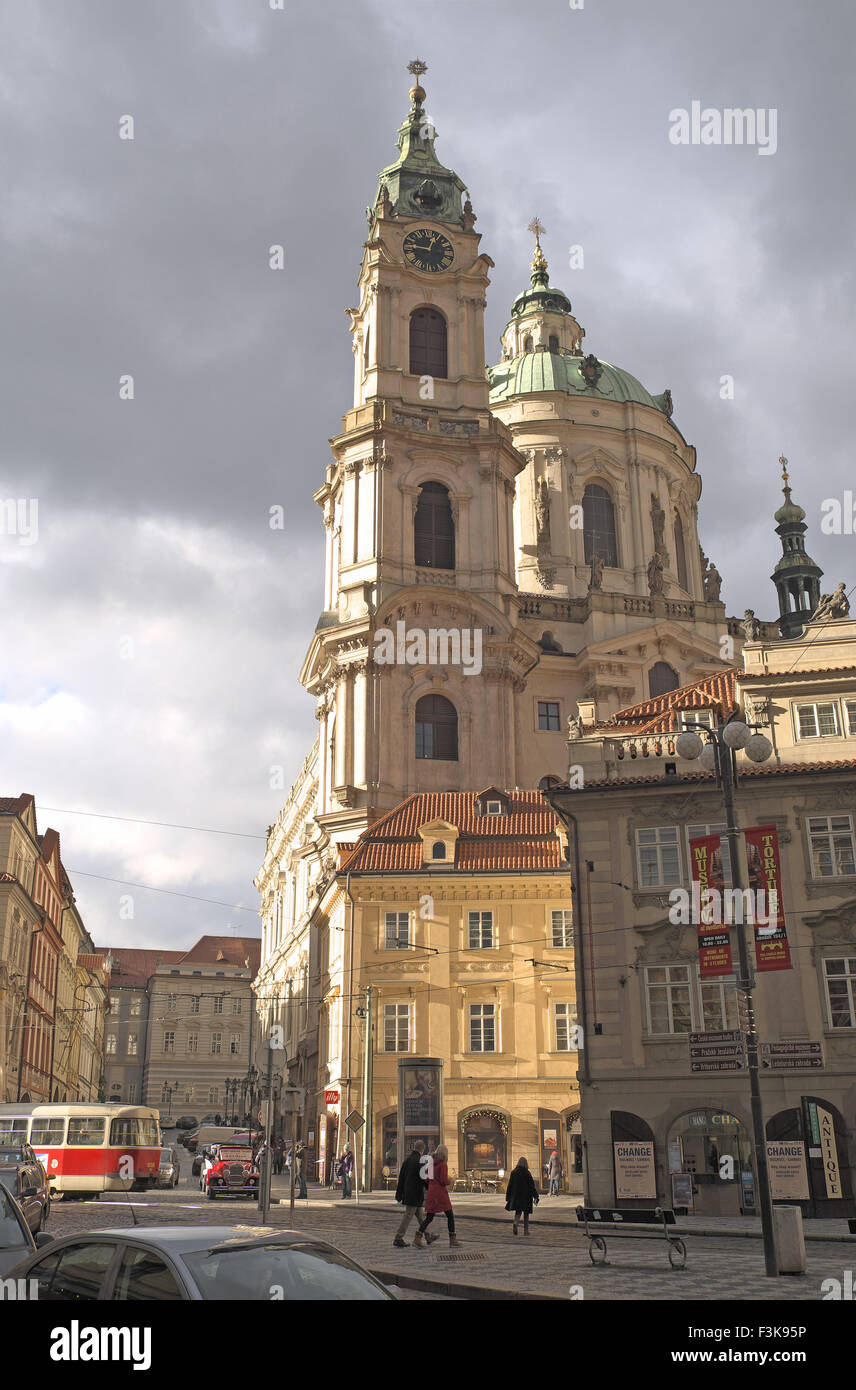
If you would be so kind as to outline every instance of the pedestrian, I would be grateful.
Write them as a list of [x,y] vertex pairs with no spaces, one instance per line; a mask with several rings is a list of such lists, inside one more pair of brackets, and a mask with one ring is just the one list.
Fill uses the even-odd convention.
[[342,1182],[342,1200],[350,1197],[352,1193],[352,1177],[354,1162],[353,1155],[351,1151],[350,1144],[346,1144],[338,1161],[338,1172]]
[[560,1183],[564,1175],[562,1165],[557,1151],[553,1150],[550,1156],[547,1166],[547,1174],[549,1181],[549,1196],[559,1195]]
[[413,1242],[415,1247],[422,1248],[424,1235],[429,1245],[440,1236],[434,1233],[426,1233],[428,1225],[432,1222],[435,1214],[444,1212],[447,1222],[450,1247],[457,1247],[462,1243],[456,1238],[454,1213],[449,1195],[448,1153],[446,1146],[441,1144],[437,1146],[428,1169],[428,1187],[425,1205],[425,1214]]
[[533,1210],[533,1201],[537,1205],[539,1201],[538,1191],[525,1157],[521,1157],[511,1174],[506,1192],[506,1210],[513,1212],[513,1234],[517,1236],[519,1219],[522,1213],[524,1224],[524,1235],[529,1236],[529,1218]]
[[305,1147],[301,1141],[296,1144],[295,1153],[296,1177],[299,1190],[297,1196],[306,1200],[308,1197],[307,1188],[305,1179],[306,1153]]
[[274,1173],[279,1176],[282,1173],[283,1161],[283,1154],[284,1148],[281,1136],[275,1139],[273,1148],[274,1152]]
[[212,1150],[206,1146],[203,1149],[203,1156],[200,1171],[200,1189],[205,1192],[207,1188],[207,1179],[208,1173],[213,1165],[213,1161]]
[[220,1126],[222,1122],[220,1113],[217,1113],[215,1117],[215,1122],[217,1126]]
[[427,1184],[423,1179],[420,1169],[425,1151],[425,1143],[417,1139],[412,1150],[401,1166],[399,1173],[395,1196],[396,1202],[404,1204],[405,1210],[397,1229],[393,1244],[398,1248],[404,1248],[409,1244],[403,1239],[414,1215],[420,1225],[425,1215],[424,1206]]

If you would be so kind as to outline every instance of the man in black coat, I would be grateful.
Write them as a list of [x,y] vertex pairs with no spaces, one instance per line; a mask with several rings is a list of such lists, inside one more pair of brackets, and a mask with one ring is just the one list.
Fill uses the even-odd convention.
[[409,1243],[403,1239],[414,1215],[420,1224],[424,1219],[424,1204],[427,1184],[421,1176],[420,1167],[425,1150],[425,1144],[419,1139],[400,1168],[396,1191],[396,1201],[404,1204],[405,1209],[393,1242],[396,1248],[405,1248]]

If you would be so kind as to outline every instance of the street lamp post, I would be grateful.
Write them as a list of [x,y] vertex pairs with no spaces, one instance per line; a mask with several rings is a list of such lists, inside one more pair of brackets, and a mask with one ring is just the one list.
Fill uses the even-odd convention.
[[[703,742],[696,726],[685,724],[685,730],[676,741],[676,750],[681,757],[691,760],[699,759],[703,767],[715,772],[718,786],[723,795],[732,879],[744,903],[749,885],[734,805],[734,795],[737,788],[736,750],[741,749],[755,764],[767,761],[773,751],[768,739],[737,718],[735,710],[726,722],[713,729],[701,727],[707,741]],[[773,1220],[773,1212],[766,1153],[766,1140],[760,1089],[758,1043],[753,1000],[754,974],[751,970],[743,923],[738,921],[735,925],[739,965],[738,988],[745,1002],[745,1026],[753,1134],[766,1276],[778,1277]]]

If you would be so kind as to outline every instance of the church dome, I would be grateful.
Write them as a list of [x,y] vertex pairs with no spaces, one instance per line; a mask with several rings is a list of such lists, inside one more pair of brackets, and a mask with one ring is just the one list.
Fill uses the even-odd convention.
[[609,363],[579,354],[575,355],[535,350],[488,368],[491,405],[521,394],[549,391],[560,391],[568,394],[624,402],[632,401],[656,409],[669,416],[671,412],[671,401],[666,394],[655,397],[630,373]]

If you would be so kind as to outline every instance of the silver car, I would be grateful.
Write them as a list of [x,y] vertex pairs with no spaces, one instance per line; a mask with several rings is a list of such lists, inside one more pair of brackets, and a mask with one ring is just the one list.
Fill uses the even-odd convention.
[[290,1229],[272,1233],[266,1228],[164,1226],[112,1229],[79,1233],[54,1241],[49,1252],[39,1251],[7,1271],[7,1278],[37,1280],[39,1301],[251,1301],[389,1301],[397,1296],[367,1270],[326,1242]]
[[176,1147],[170,1146],[161,1148],[160,1161],[157,1182],[157,1187],[174,1188],[178,1185],[180,1175],[180,1158]]

